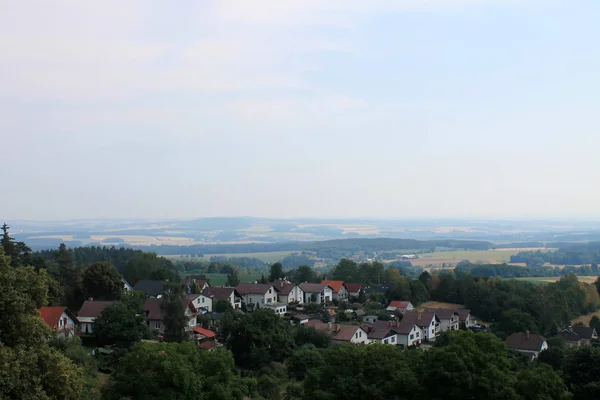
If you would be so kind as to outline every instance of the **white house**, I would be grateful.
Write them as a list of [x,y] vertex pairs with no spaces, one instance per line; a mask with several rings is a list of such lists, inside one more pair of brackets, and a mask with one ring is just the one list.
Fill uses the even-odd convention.
[[311,320],[304,325],[311,326],[322,331],[329,333],[332,337],[333,342],[343,343],[368,344],[369,341],[367,332],[361,327],[354,325],[348,325],[328,323],[324,323],[318,320]]
[[397,333],[395,329],[397,326],[397,322],[385,321],[377,321],[372,324],[362,326],[362,329],[367,332],[369,341],[371,343],[380,343],[384,344],[397,345]]
[[417,345],[421,343],[423,339],[422,334],[422,329],[417,325],[407,321],[402,320],[398,324],[394,329],[397,333],[397,341],[399,345],[406,347]]
[[528,332],[521,332],[519,333],[514,333],[507,338],[505,342],[507,347],[525,354],[531,355],[532,359],[537,358],[540,352],[548,349],[548,346],[546,338],[542,336]]
[[126,292],[132,291],[133,289],[133,287],[122,277],[121,276],[121,281],[123,285],[123,290]]
[[213,312],[213,298],[202,294],[190,294],[185,297],[191,301],[197,310],[202,313],[209,312]]
[[333,290],[329,285],[325,284],[301,283],[299,286],[304,294],[304,303],[315,303],[320,304],[324,302],[329,302],[333,300]]
[[436,309],[428,308],[424,311],[434,312],[440,321],[440,328],[441,332],[445,332],[449,330],[459,330],[459,314],[456,310],[452,309],[448,309],[438,308]]
[[228,301],[234,309],[241,309],[242,298],[235,288],[231,287],[207,287],[200,293],[205,297],[211,299],[212,303],[212,311],[214,311],[215,305],[218,300]]
[[[161,333],[164,332],[164,312],[161,307],[164,298],[147,298],[145,301],[143,306],[147,325],[151,332],[156,331]],[[187,327],[190,329],[197,325],[197,311],[191,300],[186,299],[182,304],[187,321]]]
[[391,301],[389,305],[386,309],[386,311],[392,312],[399,311],[403,313],[407,311],[411,311],[414,310],[414,306],[408,301]]
[[61,306],[51,306],[47,307],[42,307],[39,311],[41,317],[46,323],[55,333],[59,337],[71,337],[75,335],[77,325],[79,323],[76,317],[67,307]]
[[285,304],[294,303],[302,304],[304,301],[304,293],[300,287],[288,281],[279,279],[272,282],[273,286],[277,292],[278,302]]
[[266,304],[262,306],[262,308],[269,309],[273,311],[277,314],[281,316],[283,316],[287,311],[287,305],[279,302],[275,302],[275,303]]
[[460,325],[461,326],[468,329],[469,328],[476,324],[474,317],[470,314],[470,310],[468,309],[457,309],[456,311],[458,312]]
[[336,280],[324,280],[320,283],[329,285],[332,289],[332,296],[334,300],[346,300],[348,297],[348,292],[346,287],[344,281]]
[[241,295],[242,300],[247,306],[250,304],[255,304],[259,308],[265,304],[269,304],[277,302],[277,293],[272,284],[239,283],[236,287],[236,291]]
[[408,323],[416,325],[420,327],[422,331],[421,335],[423,340],[434,341],[439,335],[441,330],[440,325],[440,320],[434,312],[428,311],[420,311],[414,310],[405,312],[402,321]]
[[98,301],[88,300],[83,303],[81,308],[78,313],[77,318],[79,320],[81,327],[81,332],[85,334],[93,334],[93,327],[95,319],[99,317],[104,309],[114,304],[114,301]]

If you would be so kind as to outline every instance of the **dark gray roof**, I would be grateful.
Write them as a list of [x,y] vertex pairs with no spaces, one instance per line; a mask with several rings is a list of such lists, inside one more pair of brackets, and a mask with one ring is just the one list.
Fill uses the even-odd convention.
[[274,286],[271,284],[265,284],[243,283],[239,283],[236,287],[237,292],[242,295],[249,294],[266,294],[270,288]]
[[140,291],[150,296],[155,297],[163,293],[164,289],[164,284],[162,281],[152,280],[139,280],[134,287],[134,290]]
[[520,332],[522,333],[515,333],[511,335],[507,338],[505,342],[507,347],[513,349],[520,350],[535,351],[539,352],[544,341],[547,339],[537,334],[526,333]]
[[320,293],[327,285],[328,284],[316,283],[301,283],[299,286],[302,291],[309,293]]
[[216,299],[217,300],[223,300],[228,301],[233,291],[237,293],[235,288],[231,287],[208,287],[201,291],[201,294],[207,297]]
[[590,327],[579,327],[575,326],[571,328],[572,332],[584,339],[590,340],[596,337],[597,335],[594,328]]

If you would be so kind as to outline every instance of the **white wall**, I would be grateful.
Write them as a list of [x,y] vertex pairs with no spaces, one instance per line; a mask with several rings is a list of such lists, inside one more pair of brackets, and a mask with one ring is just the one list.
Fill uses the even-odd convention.
[[369,342],[368,336],[366,332],[360,328],[358,328],[356,333],[353,336],[350,342],[353,343],[363,343],[368,344]]
[[204,308],[208,310],[206,311],[212,312],[213,308],[213,299],[203,295],[198,295],[198,296],[193,302],[194,306],[198,309],[199,308]]

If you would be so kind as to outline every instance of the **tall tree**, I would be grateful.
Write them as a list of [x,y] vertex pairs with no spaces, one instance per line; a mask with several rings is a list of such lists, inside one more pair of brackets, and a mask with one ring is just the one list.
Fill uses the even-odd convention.
[[293,282],[297,284],[303,283],[305,282],[312,283],[316,281],[316,276],[313,269],[309,266],[303,265],[298,268],[292,275]]
[[187,318],[185,315],[186,299],[185,294],[180,285],[170,285],[166,290],[163,296],[161,306],[164,316],[164,337],[167,342],[181,342],[187,339],[185,329],[187,326]]
[[23,242],[16,242],[9,234],[9,230],[10,228],[5,222],[2,227],[2,235],[0,239],[0,244],[4,250],[4,254],[10,258],[10,262],[13,267],[24,266],[29,265],[31,256],[31,249]]
[[339,262],[333,270],[332,275],[333,279],[345,281],[350,282],[356,282],[358,277],[358,265],[353,261],[345,258],[339,261]]
[[237,268],[233,268],[230,274],[228,275],[227,280],[227,285],[230,287],[234,287],[238,285],[240,283],[239,276]]
[[123,289],[123,285],[120,274],[114,266],[107,262],[96,262],[85,269],[82,274],[82,278],[83,290],[86,297],[92,297],[98,300],[117,300],[121,297]]
[[270,271],[269,281],[273,282],[273,281],[278,279],[282,279],[285,277],[282,264],[280,262],[276,262],[271,266]]
[[128,307],[126,304],[118,302],[103,310],[100,316],[94,321],[94,333],[98,344],[102,346],[109,345],[128,348],[132,346],[148,335],[148,330],[144,318],[138,314],[136,309]]

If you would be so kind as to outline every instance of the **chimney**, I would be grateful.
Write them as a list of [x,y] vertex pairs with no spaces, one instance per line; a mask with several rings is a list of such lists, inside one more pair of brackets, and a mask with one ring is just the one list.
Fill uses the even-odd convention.
[[330,321],[328,324],[328,331],[331,331],[332,325],[332,324]]
[[527,329],[526,334],[526,338],[529,339],[530,339],[530,333]]
[[93,297],[89,297],[88,300],[89,301],[93,301],[94,300]]
[[335,332],[338,332],[340,330],[339,325],[336,321],[335,326]]

